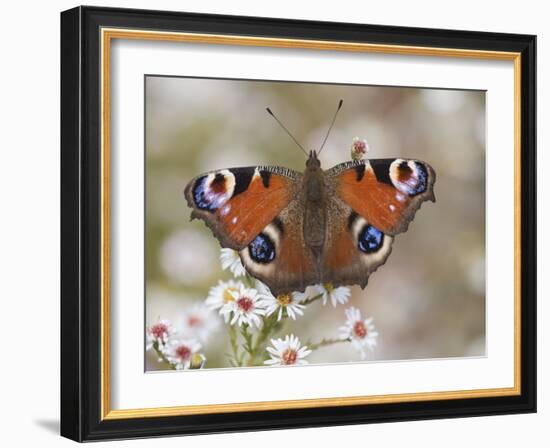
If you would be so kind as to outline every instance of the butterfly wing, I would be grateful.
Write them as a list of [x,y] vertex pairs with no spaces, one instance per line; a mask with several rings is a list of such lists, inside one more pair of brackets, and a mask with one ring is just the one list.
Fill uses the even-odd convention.
[[394,235],[406,231],[416,212],[423,202],[427,200],[435,201],[433,190],[435,179],[435,172],[427,163],[415,160],[397,159],[376,159],[378,160],[348,162],[336,166],[325,173],[331,197],[329,208],[328,236],[322,263],[322,281],[336,285],[355,284],[365,287],[371,273],[384,264],[390,253]]
[[241,260],[247,271],[254,277],[266,284],[274,295],[296,291],[303,291],[307,285],[318,283],[319,273],[304,240],[303,224],[304,216],[304,207],[302,194],[298,194],[281,212],[275,219],[264,228],[261,232],[247,247],[240,251]]
[[395,235],[406,231],[416,212],[425,200],[435,201],[433,188],[436,178],[435,172],[429,164],[414,159],[398,159],[378,159],[349,162],[338,165],[327,171],[327,177],[331,181],[335,194],[372,225],[386,234]]
[[301,174],[283,167],[265,166],[224,169],[203,174],[190,181],[185,188],[185,195],[188,204],[192,209],[191,219],[199,218],[203,220],[211,230],[222,246],[241,251],[262,232],[265,227],[272,222],[289,203],[294,196],[301,181]]
[[331,200],[331,209],[338,212],[329,214],[329,229],[324,253],[322,259],[322,265],[321,283],[329,283],[335,286],[356,284],[364,288],[371,273],[384,264],[391,252],[393,237],[378,230],[364,218],[356,213],[345,203],[336,197]]

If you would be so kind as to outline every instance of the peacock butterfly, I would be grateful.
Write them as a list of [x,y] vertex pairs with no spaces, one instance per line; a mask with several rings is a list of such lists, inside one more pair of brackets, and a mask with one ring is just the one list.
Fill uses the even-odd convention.
[[[323,170],[318,157],[336,118],[335,114],[321,148],[307,153],[306,169],[302,173],[280,166],[259,166],[223,169],[200,175],[189,182],[185,189],[185,196],[192,211],[191,219],[198,218],[204,220],[222,246],[238,251],[243,264],[249,274],[265,283],[275,295],[293,291],[303,291],[309,284],[329,283],[335,286],[356,284],[364,288],[371,273],[384,264],[390,253],[394,235],[406,231],[416,212],[424,201],[435,201],[433,188],[436,176],[431,166],[423,161],[402,158],[386,159],[354,160],[339,164],[328,170]],[[303,148],[268,108],[269,112],[305,153]],[[341,99],[336,114],[342,105]]]

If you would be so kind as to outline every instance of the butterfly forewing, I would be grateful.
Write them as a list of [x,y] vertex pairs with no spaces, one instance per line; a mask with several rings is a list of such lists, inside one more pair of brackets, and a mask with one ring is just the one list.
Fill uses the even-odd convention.
[[289,203],[295,195],[297,187],[300,181],[301,174],[286,168],[267,166],[265,167],[251,167],[224,169],[203,174],[190,181],[185,189],[185,196],[189,205],[193,210],[190,217],[203,219],[210,228],[223,247],[241,250],[247,246]]
[[330,199],[328,203],[328,234],[322,261],[322,269],[321,282],[336,285],[348,285],[355,284],[365,287],[371,274],[386,261],[391,252],[394,234],[406,231],[417,210],[425,200],[434,200],[433,187],[435,180],[435,173],[429,165],[421,161],[401,159],[377,159],[368,161],[356,161],[344,163],[336,166],[326,172],[326,183]]
[[353,211],[367,220],[367,222],[386,234],[393,235],[406,231],[416,212],[423,202],[427,200],[435,201],[433,190],[435,179],[435,173],[431,166],[424,162],[411,159],[373,159],[345,163],[338,165],[327,171],[327,179],[333,184],[334,194],[350,206]]

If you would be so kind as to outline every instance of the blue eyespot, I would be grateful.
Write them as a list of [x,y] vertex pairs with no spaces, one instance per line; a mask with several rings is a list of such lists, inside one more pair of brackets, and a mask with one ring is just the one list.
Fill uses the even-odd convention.
[[210,186],[206,186],[207,176],[203,176],[197,180],[193,188],[193,198],[196,206],[202,210],[213,211],[217,210],[223,204],[223,192],[216,192],[212,190],[212,185],[225,182],[225,178],[223,174],[217,173],[215,177],[210,184]]
[[212,202],[208,200],[207,201],[205,187],[206,175],[197,180],[193,188],[193,198],[195,203],[198,208],[211,211],[216,208],[211,208]]
[[414,196],[421,193],[425,192],[427,187],[427,180],[428,176],[427,171],[424,165],[415,161],[415,165],[417,172],[417,183],[415,187],[413,187],[409,193],[410,196]]
[[377,251],[381,248],[384,238],[384,234],[376,228],[369,224],[366,224],[362,229],[358,237],[358,246],[361,251],[368,254],[373,253]]
[[257,263],[261,263],[265,264],[271,262],[275,257],[275,247],[273,242],[265,233],[261,233],[250,243],[248,247],[250,258]]

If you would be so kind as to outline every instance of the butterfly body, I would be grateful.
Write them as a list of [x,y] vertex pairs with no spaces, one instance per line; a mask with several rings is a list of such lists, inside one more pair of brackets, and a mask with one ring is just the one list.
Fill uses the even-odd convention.
[[318,258],[321,256],[326,237],[327,229],[326,205],[327,197],[324,173],[320,166],[320,162],[313,150],[306,164],[306,169],[304,173],[302,186],[304,202],[304,210],[303,231],[305,244],[308,248],[315,259],[317,267]]
[[281,167],[266,166],[226,169],[203,174],[190,181],[184,192],[188,203],[193,210],[191,217],[203,219],[223,246],[238,251],[244,266],[249,274],[265,283],[275,295],[292,291],[303,291],[309,284],[329,283],[335,286],[357,284],[364,288],[371,273],[385,262],[390,253],[394,235],[406,231],[416,211],[425,200],[435,200],[433,192],[435,173],[427,163],[409,159],[381,159],[346,162],[324,171],[315,151],[310,151],[304,173]]

